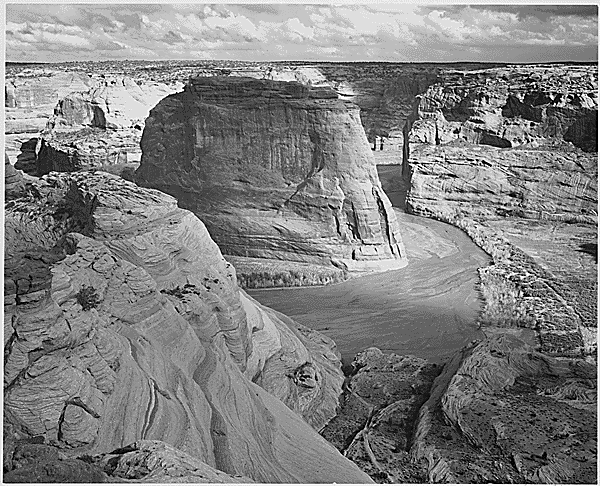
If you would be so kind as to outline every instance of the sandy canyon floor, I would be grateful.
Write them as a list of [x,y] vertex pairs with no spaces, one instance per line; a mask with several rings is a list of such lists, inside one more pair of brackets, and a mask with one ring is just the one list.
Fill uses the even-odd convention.
[[357,353],[373,345],[385,352],[394,352],[401,355],[410,354],[437,362],[443,361],[472,340],[484,337],[476,322],[481,303],[477,287],[477,268],[487,265],[489,258],[465,233],[451,225],[405,213],[401,169],[399,165],[378,166],[379,176],[383,187],[395,208],[396,216],[403,231],[409,263],[406,268],[355,278],[342,283],[321,287],[253,290],[248,292],[263,304],[273,308],[330,337],[335,341],[345,363],[349,363]]

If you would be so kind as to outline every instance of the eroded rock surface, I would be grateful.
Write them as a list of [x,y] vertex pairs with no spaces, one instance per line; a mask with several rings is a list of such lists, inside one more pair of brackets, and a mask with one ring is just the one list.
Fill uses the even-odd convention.
[[171,95],[160,102],[148,118],[142,139],[142,162],[134,177],[138,184],[159,189],[176,196],[181,206],[189,209],[203,219],[213,237],[226,255],[287,260],[338,266],[352,270],[378,269],[402,266],[406,263],[400,232],[388,198],[382,191],[356,107],[339,100],[335,92],[326,88],[311,88],[299,84],[241,78],[194,78],[182,93]]
[[111,167],[133,171],[139,164],[141,153],[139,145],[145,120],[150,110],[159,100],[181,88],[181,82],[168,85],[161,83],[138,83],[128,76],[102,76],[89,90],[70,93],[59,100],[41,138],[37,148],[37,174],[42,175],[53,171],[70,172],[87,169]]
[[597,453],[596,366],[581,360],[558,360],[536,352],[521,340],[507,332],[503,332],[466,348],[449,363],[434,383],[430,397],[421,410],[411,453],[414,459],[426,458],[428,465],[428,480],[432,482],[473,483],[494,482],[505,483],[590,483],[597,479]]
[[469,72],[447,72],[444,83],[434,85],[416,102],[414,115],[406,126],[407,139],[403,170],[410,187],[406,200],[409,211],[449,222],[466,231],[494,260],[494,264],[479,271],[486,303],[481,321],[485,325],[533,329],[538,349],[551,354],[566,356],[596,355],[597,261],[581,254],[597,250],[597,65],[541,65],[536,66],[512,66]]
[[427,469],[424,461],[413,461],[409,454],[419,409],[427,399],[434,379],[443,367],[433,364],[422,358],[384,354],[378,348],[369,348],[356,356],[352,364],[353,370],[346,383],[342,405],[338,414],[320,433],[377,482],[392,483],[421,483],[427,480]]
[[[318,429],[334,415],[342,380],[339,361],[331,341],[255,303],[238,289],[233,268],[225,261],[200,220],[191,213],[178,208],[175,199],[157,191],[143,189],[110,174],[82,172],[71,174],[53,174],[26,186],[28,195],[6,201],[5,314],[5,420],[25,438],[38,436],[70,457],[108,452],[143,439],[163,441],[229,475],[243,475],[262,482],[363,482],[369,478],[342,457],[280,399]],[[299,379],[309,368],[311,380]]]

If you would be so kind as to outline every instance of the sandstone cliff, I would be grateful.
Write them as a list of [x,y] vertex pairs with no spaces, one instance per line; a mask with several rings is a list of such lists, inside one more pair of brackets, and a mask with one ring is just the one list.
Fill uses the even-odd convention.
[[71,457],[109,452],[142,439],[161,440],[227,474],[245,476],[261,482],[362,482],[369,479],[330,446],[280,399],[318,429],[334,415],[342,380],[339,361],[331,341],[257,304],[237,288],[234,269],[225,261],[200,220],[189,212],[178,208],[175,199],[157,191],[143,189],[109,174],[80,172],[73,174],[52,174],[26,187],[28,194],[6,201],[5,314],[5,421],[21,439],[37,437]]
[[444,73],[444,79],[428,88],[415,105],[415,113],[406,126],[410,143],[442,144],[459,139],[470,143],[490,145],[502,148],[519,146],[525,144],[543,144],[549,139],[564,139],[588,151],[597,151],[597,67],[585,65],[541,65],[537,66],[512,66],[474,71],[449,70]]
[[142,162],[135,175],[138,184],[159,189],[176,196],[180,204],[202,218],[212,236],[226,255],[284,260],[335,265],[352,270],[398,267],[405,264],[405,255],[398,226],[388,198],[382,191],[356,107],[340,101],[334,91],[324,88],[310,88],[299,84],[231,77],[194,78],[183,92],[167,97],[152,110],[142,137]]
[[444,82],[432,86],[416,101],[414,113],[405,126],[406,137],[403,171],[412,184],[407,199],[408,208],[419,214],[458,213],[468,216],[497,219],[508,215],[542,220],[575,220],[593,222],[597,216],[597,156],[586,152],[597,151],[597,67],[560,65],[555,66],[517,66],[469,72],[458,71],[446,73]]
[[181,84],[175,83],[168,85],[161,83],[139,83],[126,76],[117,76],[103,75],[89,90],[70,93],[59,100],[38,143],[36,162],[37,174],[42,175],[53,171],[70,172],[84,169],[107,168],[117,173],[127,170],[132,173],[138,165],[141,157],[141,151],[139,144],[145,120],[151,108],[161,99],[180,88]]
[[35,172],[35,152],[38,135],[43,131],[58,101],[73,91],[87,90],[93,83],[87,74],[79,73],[51,71],[49,72],[32,74],[28,76],[16,76],[5,79],[5,149],[13,165],[18,164],[21,169]]

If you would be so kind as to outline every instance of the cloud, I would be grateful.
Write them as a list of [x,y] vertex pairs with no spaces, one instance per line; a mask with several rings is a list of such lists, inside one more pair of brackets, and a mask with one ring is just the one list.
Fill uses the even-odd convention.
[[6,45],[7,60],[58,60],[125,58],[151,58],[157,56],[162,59],[226,58],[231,57],[249,60],[290,59],[421,61],[439,62],[464,60],[495,61],[522,61],[525,52],[534,59],[567,54],[574,60],[597,60],[598,28],[598,8],[594,5],[431,5],[392,3],[326,5],[312,4],[191,4],[7,4]]

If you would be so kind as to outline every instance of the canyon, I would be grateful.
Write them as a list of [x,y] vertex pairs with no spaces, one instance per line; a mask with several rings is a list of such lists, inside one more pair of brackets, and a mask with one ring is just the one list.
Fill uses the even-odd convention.
[[[12,67],[7,70],[7,148],[5,158],[5,323],[4,478],[8,481],[47,481],[242,482],[591,483],[596,479],[597,171],[597,65],[557,65],[178,62],[166,63],[82,63],[76,66]],[[251,289],[335,283],[324,287]]]

